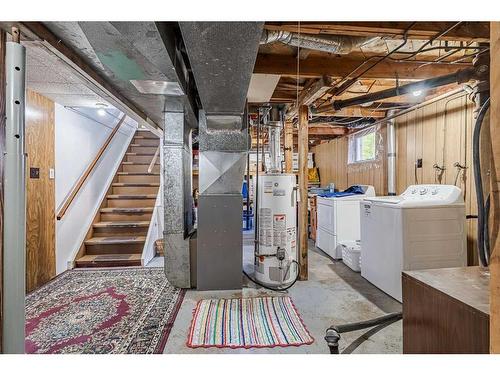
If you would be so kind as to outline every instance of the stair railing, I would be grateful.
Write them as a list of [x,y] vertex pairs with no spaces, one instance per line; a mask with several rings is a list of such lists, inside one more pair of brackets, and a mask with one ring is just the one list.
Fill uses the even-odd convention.
[[156,163],[156,161],[159,155],[161,143],[160,144],[155,152],[155,153],[148,168],[148,173],[152,173],[153,168]]
[[56,217],[57,217],[57,220],[61,220],[79,192],[90,175],[99,160],[106,150],[114,136],[126,118],[125,113],[121,118],[99,150],[97,154],[73,187],[63,203],[58,210]]

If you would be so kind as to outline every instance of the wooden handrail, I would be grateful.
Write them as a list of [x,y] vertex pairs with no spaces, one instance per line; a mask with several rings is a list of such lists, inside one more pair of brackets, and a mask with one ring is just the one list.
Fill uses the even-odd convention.
[[156,151],[148,168],[148,173],[151,173],[154,166],[158,157],[160,150],[160,145],[159,145]]
[[124,121],[127,116],[124,114],[112,131],[104,143],[99,150],[95,157],[86,169],[73,188],[71,192],[66,199],[56,215],[58,221],[62,218],[87,179],[95,166],[106,149],[110,143],[113,137],[116,133]]

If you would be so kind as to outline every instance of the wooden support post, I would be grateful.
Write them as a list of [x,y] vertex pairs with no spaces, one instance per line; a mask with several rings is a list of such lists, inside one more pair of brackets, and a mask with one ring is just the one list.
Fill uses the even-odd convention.
[[3,252],[3,202],[4,204],[3,195],[3,183],[4,159],[3,157],[5,149],[5,103],[5,61],[6,39],[6,34],[4,30],[0,29],[0,353],[2,353],[2,344],[3,340],[2,336],[3,324]]
[[285,122],[284,145],[284,149],[285,169],[285,173],[293,173],[293,124],[290,120]]
[[299,259],[300,268],[299,277],[300,280],[308,280],[308,108],[305,104],[299,107],[298,136],[299,177],[298,179],[300,199],[298,212],[299,234],[299,246],[300,250]]
[[500,226],[500,127],[500,22],[491,22],[490,53],[491,58],[490,63],[490,93],[491,97],[490,116],[490,128],[492,147],[492,164],[490,180],[491,182],[491,190],[493,201],[493,223],[491,229],[491,246],[490,271],[490,353],[500,353],[500,237],[498,233]]

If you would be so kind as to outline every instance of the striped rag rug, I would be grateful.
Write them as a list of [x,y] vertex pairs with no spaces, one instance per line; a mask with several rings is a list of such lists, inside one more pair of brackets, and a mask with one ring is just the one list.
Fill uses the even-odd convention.
[[207,347],[232,348],[273,347],[299,346],[306,344],[311,344],[314,340],[305,327],[290,297],[286,296],[274,297],[237,298],[229,299],[208,299],[200,300],[194,310],[187,346],[192,348]]

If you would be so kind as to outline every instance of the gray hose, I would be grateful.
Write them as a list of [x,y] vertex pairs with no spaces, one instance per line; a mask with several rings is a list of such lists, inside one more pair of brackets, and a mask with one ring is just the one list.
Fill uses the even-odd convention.
[[486,216],[487,207],[485,205],[483,191],[483,186],[481,172],[480,147],[480,139],[481,129],[485,115],[490,105],[490,97],[483,104],[480,109],[476,121],[473,134],[473,159],[474,161],[473,166],[476,192],[476,196],[478,211],[477,236],[477,241],[478,253],[481,266],[487,267],[489,263],[489,244],[486,244],[486,239],[489,243],[489,236],[485,236],[485,234],[488,230]]

